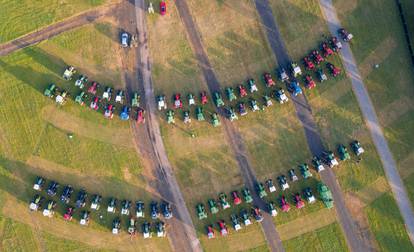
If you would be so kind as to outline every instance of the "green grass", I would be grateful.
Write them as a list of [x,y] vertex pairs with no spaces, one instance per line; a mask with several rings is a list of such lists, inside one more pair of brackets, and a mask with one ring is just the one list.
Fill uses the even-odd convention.
[[414,13],[411,11],[414,7],[414,3],[412,1],[408,0],[402,0],[400,1],[402,6],[404,15],[408,28],[409,35],[410,37],[411,44],[414,48]]
[[[3,251],[35,251],[39,249],[35,239],[35,235],[32,229],[28,228],[28,226],[12,220],[8,218],[0,217],[0,241],[1,239],[0,249]],[[24,239],[21,238],[24,237]]]
[[414,202],[414,174],[411,174],[411,175],[404,179],[405,185],[406,185],[406,189],[410,198],[411,202]]
[[59,238],[51,234],[44,232],[40,234],[41,238],[41,242],[43,242],[45,247],[44,249],[47,251],[86,251],[84,252],[91,251],[102,251],[100,252],[107,251],[114,251],[116,250],[102,249],[97,249],[82,243],[75,241]]
[[414,151],[414,137],[410,129],[414,129],[414,114],[410,111],[401,117],[386,128],[384,129],[385,135],[387,139],[391,149],[397,162],[401,161]]
[[28,0],[16,1],[0,0],[0,44],[34,31],[80,12],[99,5],[105,2],[105,0],[87,0],[61,1],[44,0],[34,1]]
[[322,228],[316,230],[312,232],[304,234],[298,237],[283,242],[283,245],[286,251],[330,251],[334,252],[343,251],[348,251],[348,249],[345,240],[338,223],[334,223]]
[[369,206],[364,209],[368,217],[370,228],[375,236],[379,246],[380,251],[408,251],[413,250],[413,246],[410,241],[405,229],[404,223],[394,199],[390,194],[385,194],[377,199]]

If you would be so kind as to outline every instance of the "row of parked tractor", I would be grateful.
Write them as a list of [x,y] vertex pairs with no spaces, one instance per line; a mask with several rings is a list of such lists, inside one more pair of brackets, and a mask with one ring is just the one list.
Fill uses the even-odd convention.
[[[116,111],[116,104],[123,106],[119,112],[119,116],[121,120],[130,120],[131,108],[135,110],[135,118],[138,123],[143,123],[145,119],[144,116],[144,111],[140,106],[140,98],[139,94],[135,92],[131,96],[129,104],[126,100],[126,95],[124,90],[119,90],[115,91],[113,88],[108,86],[101,90],[101,85],[95,81],[88,82],[88,77],[85,75],[80,75],[73,85],[79,88],[79,93],[74,97],[74,101],[82,106],[88,101],[89,108],[96,111],[103,109],[104,118],[112,119]],[[44,95],[50,98],[54,98],[56,103],[62,105],[64,104],[69,96],[69,93],[65,90],[58,87],[52,82],[44,91]],[[69,66],[65,70],[62,77],[67,81],[71,80],[76,72],[76,70],[73,66]],[[100,95],[97,93],[103,93]]]
[[[80,225],[88,225],[91,211],[100,211],[102,203],[102,196],[97,194],[92,195],[87,208],[88,193],[82,188],[73,202],[71,200],[74,189],[71,185],[65,185],[60,195],[60,201],[66,205],[66,211],[63,216],[64,220],[71,221],[76,210],[80,210],[79,219]],[[164,222],[160,221],[161,213],[164,219],[169,219],[173,217],[172,209],[170,203],[166,202],[159,203],[152,201],[149,206],[151,219],[155,221],[153,227],[149,222],[145,221],[142,225],[142,233],[144,238],[148,238],[152,236],[154,227],[158,237],[164,237],[166,233]],[[59,183],[54,181],[50,181],[48,186],[45,191],[50,199],[45,202],[45,197],[36,193],[28,208],[32,211],[37,211],[41,210],[44,217],[53,217],[55,213],[55,209],[57,205],[57,201],[53,199],[58,193]],[[120,214],[125,215],[130,217],[127,227],[127,232],[132,235],[137,234],[137,220],[140,218],[145,218],[145,204],[141,199],[135,203],[135,213],[132,212],[132,202],[129,200],[122,200],[120,206]],[[118,200],[114,198],[109,198],[106,207],[106,212],[114,214],[118,211]],[[47,180],[42,177],[37,177],[32,189],[39,192],[43,191]],[[121,230],[121,221],[119,217],[115,217],[112,223],[112,234],[118,234]]]
[[[230,216],[231,223],[235,231],[242,229],[241,222],[246,226],[251,225],[251,215],[257,222],[261,222],[263,219],[260,208],[252,205],[250,213],[247,209],[242,209],[239,214],[233,212]],[[312,165],[317,172],[325,171],[325,165],[332,168],[340,164],[332,151],[325,151],[321,158],[315,155],[312,159]],[[316,199],[311,188],[307,186],[301,193],[297,192],[292,194],[293,203],[297,209],[305,208],[305,202],[302,197],[310,204],[316,203]],[[214,215],[221,211],[231,208],[231,205],[225,193],[220,193],[217,201],[211,198],[207,202],[210,214]],[[264,184],[259,181],[255,186],[256,193],[260,199],[264,200],[268,195],[277,191],[272,179],[267,179]],[[331,191],[325,184],[319,182],[317,185],[317,191],[319,196],[326,208],[332,208],[334,203]],[[253,198],[249,189],[246,187],[241,190],[241,198],[238,191],[231,192],[232,201],[234,206],[240,205],[243,201],[248,204],[253,204]],[[337,153],[340,161],[345,161],[351,158],[347,149],[344,145],[340,144],[337,149]],[[199,220],[203,220],[209,216],[203,203],[196,204],[196,213]],[[298,166],[301,176],[305,179],[313,177],[308,164],[304,163]],[[291,208],[287,198],[282,194],[278,200],[280,204],[279,206],[282,212],[288,212]],[[284,174],[277,177],[278,184],[281,190],[284,191],[290,188],[288,180]],[[353,141],[350,145],[355,155],[358,157],[365,152],[358,141]],[[222,219],[217,222],[219,233],[224,236],[228,234],[228,230],[225,221]],[[278,216],[276,204],[272,201],[266,203],[268,213],[272,216]],[[289,169],[288,174],[291,183],[300,180],[294,169]],[[208,238],[215,238],[214,225],[206,226]]]
[[[244,116],[248,114],[249,109],[253,112],[258,111],[273,105],[272,96],[281,104],[288,102],[289,98],[286,94],[284,89],[279,87],[274,90],[267,90],[262,98],[263,100],[261,104],[253,98],[250,98],[247,103],[240,100],[234,109],[230,103],[227,107],[220,92],[213,92],[212,99],[216,107],[225,107],[227,118],[231,121],[238,120],[237,109],[239,116]],[[322,42],[319,49],[312,50],[309,55],[305,56],[302,61],[304,66],[307,71],[314,71],[319,82],[325,82],[328,78],[321,65],[329,57],[343,48],[337,37],[332,37]],[[308,89],[316,88],[316,84],[311,74],[307,73],[303,74],[301,67],[296,62],[292,62],[288,67],[288,71],[283,68],[278,69],[276,73],[280,81],[286,84],[288,91],[294,96],[302,95],[302,89],[298,77],[303,75],[304,86]],[[235,102],[239,98],[247,97],[259,91],[259,89],[254,79],[248,79],[245,85],[238,85],[236,88],[230,87],[225,88],[224,93],[229,103]],[[159,95],[157,98],[158,110],[166,109],[167,123],[175,123],[175,113],[174,109],[183,109],[183,98],[180,93],[176,93],[172,98],[173,109],[168,109],[166,95]],[[191,93],[186,95],[188,107],[195,106],[195,118],[199,121],[205,121],[203,107],[209,100],[205,91],[200,93],[199,102],[196,101],[195,95]],[[263,73],[262,79],[268,89],[276,86],[276,82],[270,73]],[[341,73],[341,69],[331,63],[327,62],[325,66],[332,76],[335,77]],[[182,110],[184,123],[191,123],[190,109]],[[220,125],[219,117],[217,113],[211,113],[211,122],[215,127]],[[348,37],[352,38],[352,36],[344,30],[339,32],[346,42]]]

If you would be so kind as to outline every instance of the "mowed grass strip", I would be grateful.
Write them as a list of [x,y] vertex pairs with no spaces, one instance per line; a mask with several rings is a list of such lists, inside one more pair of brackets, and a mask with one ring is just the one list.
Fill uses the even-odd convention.
[[0,0],[0,43],[3,43],[51,24],[93,7],[100,5],[106,2],[106,0],[85,0],[63,1],[44,0],[32,1],[30,0],[16,1]]

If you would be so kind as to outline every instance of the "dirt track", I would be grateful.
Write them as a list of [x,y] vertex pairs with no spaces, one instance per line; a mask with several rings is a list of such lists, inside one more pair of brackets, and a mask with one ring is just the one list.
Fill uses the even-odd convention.
[[[220,85],[213,71],[207,55],[202,44],[199,34],[193,20],[187,4],[185,0],[176,0],[176,6],[180,15],[193,49],[194,50],[200,67],[209,89],[210,93],[220,90]],[[253,188],[257,182],[256,176],[249,162],[247,151],[240,134],[232,123],[222,117],[221,123],[225,129],[227,139],[234,153],[242,175],[246,184],[252,192],[257,191]],[[261,224],[267,242],[272,251],[284,251],[280,237],[275,227],[271,216],[267,213],[267,209],[264,202],[254,193],[253,194],[254,204],[261,208],[264,216],[264,220]],[[220,114],[224,114],[222,110]]]
[[[343,230],[349,248],[353,251],[367,251],[374,250],[365,231],[361,229],[358,225],[352,218],[346,206],[343,194],[332,170],[329,169],[321,173],[322,181],[327,184],[331,190],[334,198],[336,208],[337,216]],[[263,27],[265,28],[270,45],[277,59],[279,66],[287,68],[291,61],[278,28],[270,6],[267,0],[255,0],[257,10],[261,18]],[[324,149],[323,143],[316,124],[313,117],[311,108],[307,100],[305,95],[300,95],[296,97],[292,97],[292,100],[295,106],[296,112],[299,119],[303,125],[309,148],[314,155],[321,155]]]
[[34,32],[28,34],[16,39],[6,43],[0,45],[0,56],[4,56],[13,52],[20,49],[27,47],[48,39],[66,31],[76,28],[95,21],[100,18],[109,14],[116,8],[119,6],[118,1],[114,1],[115,3],[109,5],[105,5],[82,13],[78,15],[69,18],[63,21],[55,23],[51,25]]

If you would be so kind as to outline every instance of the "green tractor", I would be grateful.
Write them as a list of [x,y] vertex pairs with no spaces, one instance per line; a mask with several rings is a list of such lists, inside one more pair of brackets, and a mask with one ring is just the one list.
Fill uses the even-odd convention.
[[216,107],[219,107],[217,108],[224,106],[224,103],[222,98],[219,92],[214,92],[213,97],[213,99],[215,103]]
[[204,121],[205,119],[203,112],[203,108],[199,106],[197,107],[196,107],[195,111],[197,120],[200,121]]
[[231,102],[232,102],[232,101],[237,99],[236,95],[234,93],[234,89],[231,87],[227,87],[225,90],[226,95],[228,100]]
[[228,119],[231,121],[237,120],[238,118],[238,117],[235,112],[233,108],[231,107],[230,107],[226,109]]
[[245,202],[248,203],[252,203],[253,201],[253,199],[248,188],[246,187],[241,190],[243,191],[241,191]]
[[197,205],[196,208],[197,215],[199,220],[201,220],[207,218],[207,213],[206,213],[204,205],[200,203],[200,204]]
[[321,182],[317,184],[317,189],[322,200],[326,208],[332,208],[334,203],[331,191],[329,189],[326,185]]
[[265,190],[264,185],[262,183],[258,183],[256,186],[256,189],[258,194],[261,199],[267,196],[267,194]]
[[175,122],[174,115],[174,111],[170,110],[168,110],[167,113],[167,123],[170,124],[174,124]]
[[307,164],[305,163],[300,165],[299,164],[299,168],[301,173],[305,180],[306,179],[310,177],[312,177],[312,173],[311,173]]
[[273,105],[271,98],[267,95],[265,95],[263,96],[264,104],[266,107],[269,107]]
[[55,94],[56,88],[55,84],[51,83],[53,84],[51,84],[45,89],[44,94],[46,96],[50,98],[54,98],[53,97]]
[[80,94],[75,97],[75,102],[83,106],[84,104],[84,100],[86,97],[85,91],[84,93],[83,90]]
[[230,205],[227,200],[227,196],[223,193],[220,193],[219,196],[219,201],[223,209],[224,210],[231,207],[230,206]]
[[339,156],[340,160],[343,161],[350,159],[350,156],[347,149],[344,145],[340,144],[337,149]]
[[209,207],[210,211],[212,214],[216,214],[219,210],[217,206],[217,204],[215,200],[213,199],[209,199],[208,202]]
[[139,94],[135,92],[136,93],[133,93],[131,101],[131,107],[139,107],[140,103],[140,98]]
[[221,124],[219,120],[218,115],[217,113],[213,113],[211,116],[211,121],[214,127],[220,126],[220,124]]
[[354,153],[358,156],[360,156],[363,152],[364,154],[364,150],[361,146],[360,142],[356,140],[351,143],[351,147]]

